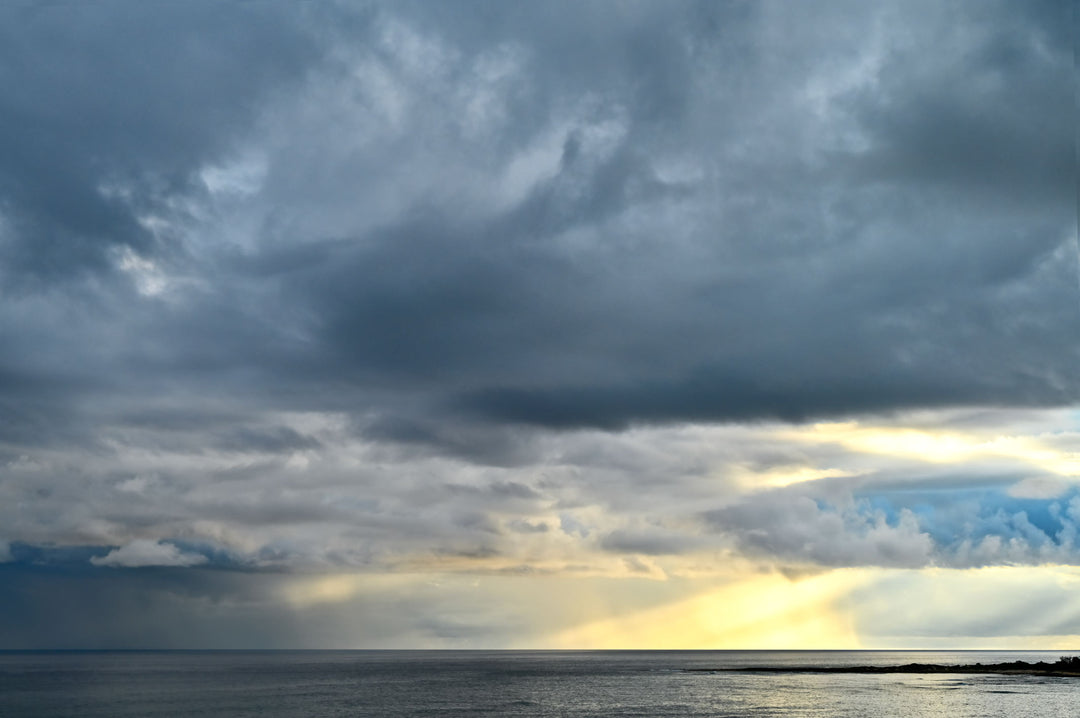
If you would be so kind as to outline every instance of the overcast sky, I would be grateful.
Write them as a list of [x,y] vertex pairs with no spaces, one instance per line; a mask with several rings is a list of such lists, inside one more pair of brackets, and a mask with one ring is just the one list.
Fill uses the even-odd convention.
[[1077,241],[1075,3],[1064,1],[565,2],[12,2],[0,4],[0,647],[776,647],[1054,645],[1080,636],[1080,245]]

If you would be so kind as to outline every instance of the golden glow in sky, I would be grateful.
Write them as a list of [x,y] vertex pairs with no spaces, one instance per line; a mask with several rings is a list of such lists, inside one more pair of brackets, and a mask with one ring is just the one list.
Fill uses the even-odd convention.
[[865,579],[855,571],[836,571],[793,582],[777,574],[749,578],[669,604],[625,615],[600,618],[559,632],[551,641],[552,648],[623,649],[643,648],[662,649],[852,649],[861,646],[850,616],[838,609],[836,603]]

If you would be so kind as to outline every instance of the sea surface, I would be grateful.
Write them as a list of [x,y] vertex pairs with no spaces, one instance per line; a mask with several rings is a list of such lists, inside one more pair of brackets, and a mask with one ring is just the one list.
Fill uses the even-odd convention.
[[717,673],[689,669],[787,665],[896,665],[913,662],[959,664],[1054,660],[1063,652],[699,651],[126,651],[118,652],[0,652],[0,716],[7,718],[67,716],[91,717],[218,716],[222,717],[339,716],[842,716],[869,718],[889,716],[950,717],[1077,716],[1080,712],[1080,678],[981,675]]

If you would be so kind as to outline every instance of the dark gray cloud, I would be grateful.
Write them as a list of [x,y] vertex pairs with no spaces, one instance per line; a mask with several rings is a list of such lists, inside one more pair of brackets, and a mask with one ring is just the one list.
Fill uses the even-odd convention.
[[655,528],[644,530],[616,530],[601,539],[600,544],[603,549],[616,553],[646,555],[665,555],[686,553],[699,546],[701,542],[683,533]]
[[[1017,455],[946,477],[910,459],[870,457],[847,445],[777,440],[778,423],[970,407],[956,422],[1016,421],[1079,401],[1080,309],[1077,300],[1074,65],[1069,3],[915,2],[524,4],[485,3],[154,5],[117,0],[80,6],[14,2],[0,8],[0,514],[0,560],[33,546],[90,546],[99,572],[171,570],[207,576],[242,569],[341,568],[391,570],[470,562],[486,571],[594,570],[606,560],[652,573],[657,562],[707,551],[740,551],[770,563],[899,567],[1071,560],[1071,503],[975,502],[962,494],[974,484],[993,495],[1054,493],[1059,474]],[[831,477],[795,491],[759,492],[751,483],[814,467]],[[902,492],[934,482],[954,492],[940,502]],[[1067,455],[1073,433],[1043,446]],[[53,581],[26,568],[18,580]]]
[[[20,37],[9,48],[7,154],[3,235],[11,288],[26,279],[47,280],[12,306],[38,320],[19,326],[2,359],[14,384],[74,384],[63,400],[41,390],[11,403],[20,427],[71,415],[83,393],[160,398],[163,386],[195,397],[190,413],[208,396],[234,397],[239,413],[266,408],[345,410],[405,440],[453,444],[442,421],[618,428],[637,422],[810,417],[939,405],[1058,406],[1076,400],[1077,335],[1072,158],[1071,48],[1059,32],[1068,6],[959,5],[949,8],[823,4],[813,20],[768,4],[682,4],[668,9],[628,6],[615,13],[476,5],[350,11],[321,6],[296,14],[278,5],[149,9],[109,3],[89,8],[11,5]],[[90,286],[70,275],[106,272]],[[55,302],[91,302],[59,312]]]
[[142,254],[166,250],[138,219],[192,190],[192,176],[201,164],[223,153],[250,124],[265,93],[284,91],[319,50],[295,13],[280,5],[230,6],[208,3],[152,8],[126,0],[117,0],[86,6],[13,2],[3,7],[4,72],[0,73],[2,155],[0,189],[8,229],[2,245],[6,285],[108,269],[108,249],[127,246]]

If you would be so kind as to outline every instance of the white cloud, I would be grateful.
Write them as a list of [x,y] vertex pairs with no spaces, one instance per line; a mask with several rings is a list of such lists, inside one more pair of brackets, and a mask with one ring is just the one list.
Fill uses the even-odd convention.
[[1040,477],[1027,477],[1009,488],[1007,492],[1011,497],[1029,499],[1052,499],[1063,495],[1070,487],[1069,483],[1057,477]]
[[[131,277],[139,293],[145,296],[156,296],[161,294],[169,288],[169,279],[155,262],[141,257],[129,248],[125,247],[118,252],[117,267]],[[155,218],[145,218],[142,223],[149,229],[154,230],[161,221]]]
[[207,557],[200,554],[183,551],[173,544],[143,539],[136,539],[121,547],[113,550],[104,557],[91,557],[90,562],[97,566],[126,567],[168,566],[173,567],[186,567],[206,563]]

